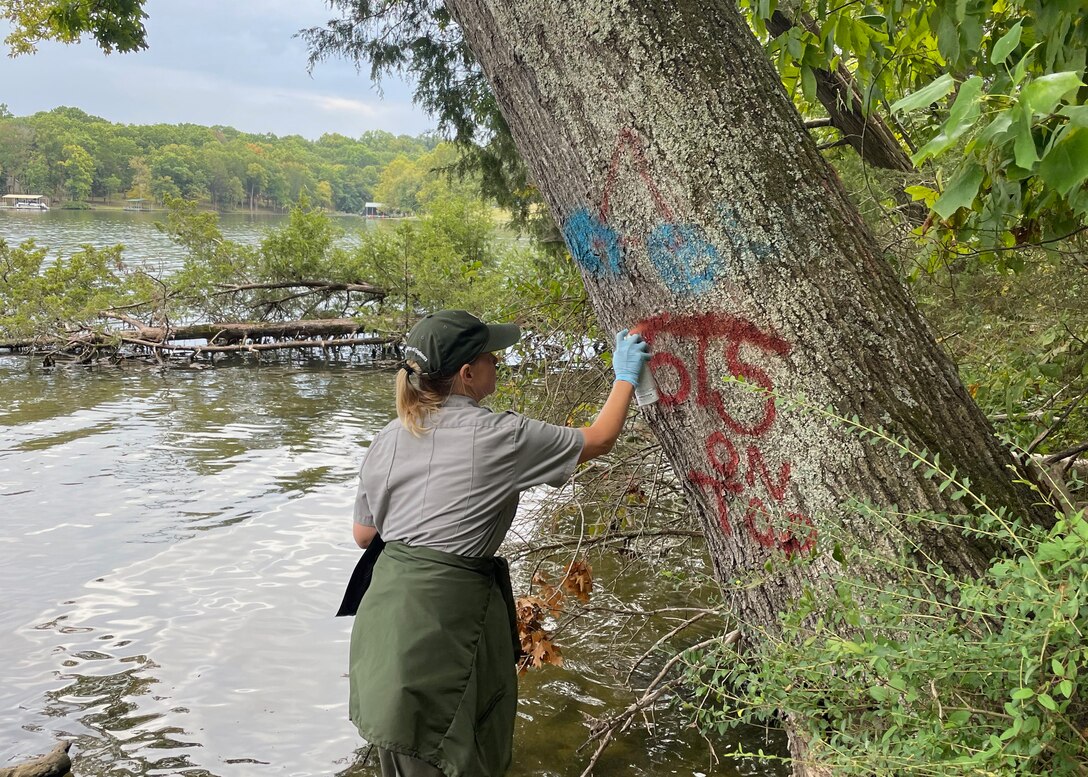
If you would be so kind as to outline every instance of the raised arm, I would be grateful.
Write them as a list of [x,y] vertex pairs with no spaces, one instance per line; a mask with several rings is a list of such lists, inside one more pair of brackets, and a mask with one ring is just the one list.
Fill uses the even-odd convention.
[[616,378],[606,402],[597,417],[590,426],[581,429],[585,443],[577,463],[593,459],[610,451],[621,433],[631,399],[637,386],[642,366],[650,357],[647,345],[638,334],[631,334],[626,330],[622,330],[616,334],[616,344],[613,354],[613,367]]

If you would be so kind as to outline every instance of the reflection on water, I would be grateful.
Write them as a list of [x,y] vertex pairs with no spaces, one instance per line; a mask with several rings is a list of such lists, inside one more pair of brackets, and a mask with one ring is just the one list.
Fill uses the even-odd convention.
[[[350,621],[331,617],[356,557],[349,528],[355,473],[369,438],[392,416],[392,374],[358,366],[289,363],[166,372],[140,367],[45,370],[14,357],[0,359],[0,590],[4,591],[0,643],[0,764],[49,748],[56,736],[75,738],[76,773],[84,777],[135,775],[235,776],[269,774],[372,777],[378,773],[346,717],[346,659]],[[529,674],[523,681],[514,776],[578,775],[589,755],[575,752],[586,736],[583,714],[599,715],[631,700],[617,688],[629,665],[654,639],[632,633],[623,615],[602,612],[563,634],[567,666]],[[711,770],[706,744],[665,714],[653,736],[638,733],[619,738],[599,764],[598,775],[775,774],[767,768],[737,772],[731,763]],[[603,558],[594,560],[600,603],[651,608],[682,603],[638,565]],[[700,567],[699,558],[670,560]]]

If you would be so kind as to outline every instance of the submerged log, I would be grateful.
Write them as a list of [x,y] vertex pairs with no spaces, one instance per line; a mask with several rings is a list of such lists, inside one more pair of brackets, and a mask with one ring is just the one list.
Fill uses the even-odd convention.
[[353,319],[316,319],[285,322],[249,322],[211,323],[172,327],[158,327],[142,326],[132,329],[113,332],[113,336],[160,342],[184,340],[207,340],[209,345],[218,342],[236,342],[247,339],[274,338],[308,338],[355,334],[365,328]]
[[[76,351],[110,346],[121,342],[153,350],[203,352],[253,351],[319,347],[324,348],[361,345],[391,345],[399,341],[400,337],[388,335],[358,335],[365,327],[353,319],[320,319],[283,322],[220,322],[173,326],[146,326],[126,317],[129,329],[64,333],[51,337],[0,342],[0,349],[12,351]],[[207,345],[178,345],[174,343],[205,340]]]
[[335,292],[339,291],[360,292],[369,295],[371,299],[384,299],[388,294],[383,288],[366,283],[341,283],[311,280],[301,280],[297,281],[253,283],[236,285],[222,285],[217,295],[223,295],[250,290],[270,290],[294,288],[303,288],[310,289],[316,292]]
[[71,742],[59,742],[50,752],[27,762],[10,767],[0,767],[0,777],[63,777],[70,774],[71,762],[68,752]]
[[238,343],[230,345],[175,345],[158,342],[146,341],[134,338],[126,338],[124,342],[151,349],[175,352],[186,352],[195,354],[208,353],[254,352],[300,348],[320,348],[324,349],[365,345],[391,345],[399,341],[399,337],[373,337],[314,338],[300,340],[288,340],[263,343]]

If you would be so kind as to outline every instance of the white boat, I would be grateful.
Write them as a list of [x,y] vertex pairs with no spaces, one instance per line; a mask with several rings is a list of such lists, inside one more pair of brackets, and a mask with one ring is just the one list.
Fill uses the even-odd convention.
[[44,195],[32,195],[10,194],[1,196],[2,207],[21,210],[44,211],[49,210],[49,206],[46,204]]

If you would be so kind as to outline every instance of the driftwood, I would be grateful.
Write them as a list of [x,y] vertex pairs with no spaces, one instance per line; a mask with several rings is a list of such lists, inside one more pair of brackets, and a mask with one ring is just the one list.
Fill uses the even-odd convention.
[[[0,349],[33,352],[85,352],[125,344],[149,351],[195,353],[255,352],[296,348],[328,348],[364,345],[388,346],[400,341],[397,336],[360,334],[362,326],[354,319],[321,319],[280,322],[225,322],[170,326],[149,326],[127,316],[114,315],[110,317],[126,322],[130,328],[98,331],[86,330],[27,340],[0,342]],[[202,340],[207,344],[193,343]]]
[[50,752],[37,758],[12,767],[0,767],[0,777],[63,777],[70,774],[71,761],[67,753],[72,743],[68,742],[59,742]]
[[359,292],[367,294],[373,299],[384,299],[387,295],[386,291],[380,287],[365,283],[337,283],[321,281],[303,280],[297,281],[255,283],[235,285],[221,285],[221,289],[216,295],[224,295],[249,290],[269,290],[293,288],[305,288],[320,292],[334,292],[338,291]]
[[109,334],[124,339],[135,338],[146,341],[161,343],[169,341],[206,340],[209,345],[267,338],[280,338],[303,339],[355,334],[363,327],[353,319],[317,319],[313,320],[282,322],[267,322],[213,323],[171,327],[141,325],[131,330],[119,330]]
[[204,353],[254,352],[300,348],[320,348],[325,349],[361,345],[389,345],[398,342],[400,338],[390,337],[337,337],[335,338],[313,338],[302,340],[287,340],[264,343],[240,343],[228,345],[175,345],[143,340],[136,338],[124,338],[123,342],[156,350],[197,354]]

